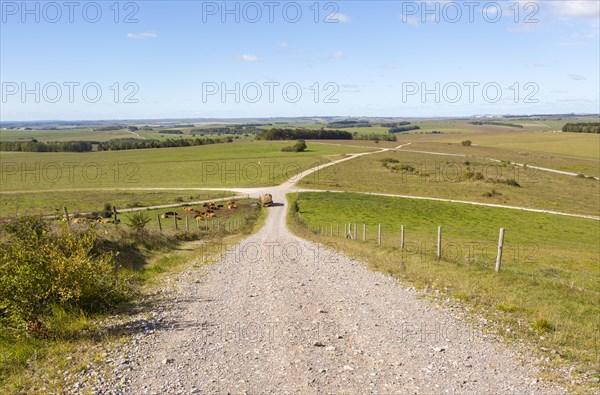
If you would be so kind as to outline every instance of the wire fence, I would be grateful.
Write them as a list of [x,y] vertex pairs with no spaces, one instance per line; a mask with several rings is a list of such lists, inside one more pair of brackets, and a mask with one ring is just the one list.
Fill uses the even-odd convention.
[[[542,281],[571,289],[600,296],[600,242],[595,244],[571,240],[558,240],[550,238],[532,239],[528,242],[507,242],[505,228],[496,229],[496,238],[491,238],[492,232],[489,228],[473,237],[473,229],[442,225],[429,229],[414,229],[407,225],[401,225],[393,227],[370,223],[314,224],[303,220],[306,227],[313,233],[333,239],[340,238],[372,246],[387,248],[403,262],[405,257],[416,263],[426,263],[435,260],[475,267],[485,270],[501,271],[517,275],[530,277],[534,281]],[[575,267],[583,269],[578,271]]]

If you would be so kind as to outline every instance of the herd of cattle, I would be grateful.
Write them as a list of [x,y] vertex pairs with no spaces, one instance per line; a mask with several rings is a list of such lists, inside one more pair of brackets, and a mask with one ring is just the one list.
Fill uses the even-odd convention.
[[[75,224],[82,223],[94,223],[111,224],[116,223],[114,224],[118,224],[121,222],[118,218],[116,221],[111,217],[109,218],[97,217],[76,217],[69,221]],[[63,217],[61,220],[62,222],[66,221]]]
[[[213,202],[208,202],[203,204],[203,210],[193,208],[188,206],[183,208],[184,211],[194,214],[194,218],[197,220],[206,220],[216,216],[216,212],[225,206],[229,209],[237,209],[238,207],[235,201],[231,200],[225,204],[216,204]],[[112,217],[108,217],[92,216],[88,215],[88,216],[75,217],[69,221],[75,224],[80,223],[92,222],[106,224],[116,223],[117,224],[121,222],[119,219],[115,219]],[[161,215],[161,218],[169,218],[176,217],[177,220],[181,219],[177,212],[173,211],[168,211]],[[62,217],[61,221],[66,221],[66,219]]]
[[[216,216],[215,212],[219,210],[225,206],[222,204],[218,204],[218,205],[213,202],[203,203],[204,210],[195,209],[191,207],[184,207],[183,210],[187,212],[195,214],[194,218],[197,220],[206,220],[212,218]],[[170,211],[161,215],[161,218],[167,218],[176,217],[176,219],[181,219],[176,211]],[[237,209],[238,207],[235,201],[230,200],[232,201],[228,201],[226,205],[228,209]]]

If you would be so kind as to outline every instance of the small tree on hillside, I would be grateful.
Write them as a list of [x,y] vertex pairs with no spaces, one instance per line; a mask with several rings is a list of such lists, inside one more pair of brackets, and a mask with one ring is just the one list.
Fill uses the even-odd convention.
[[140,233],[143,232],[146,226],[150,221],[150,218],[146,216],[143,212],[139,211],[133,214],[129,219],[129,221],[128,226],[129,226],[135,231]]
[[304,140],[299,140],[292,146],[288,146],[281,149],[282,152],[304,152],[307,148],[307,146]]

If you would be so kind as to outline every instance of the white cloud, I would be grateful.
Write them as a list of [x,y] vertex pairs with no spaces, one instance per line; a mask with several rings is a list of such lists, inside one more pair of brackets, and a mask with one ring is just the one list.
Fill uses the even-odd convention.
[[332,54],[332,57],[337,59],[343,57],[344,55],[343,51],[337,51]]
[[127,36],[128,38],[133,39],[141,39],[156,38],[157,36],[158,35],[154,32],[150,31],[145,31],[147,32],[137,33],[128,33]]
[[331,23],[338,23],[336,22],[343,23],[347,23],[351,21],[351,19],[348,15],[341,13],[332,13],[325,18],[325,21]]
[[258,57],[258,56],[251,54],[244,54],[240,56],[239,59],[246,62],[256,62],[260,60]]
[[585,80],[587,79],[583,76],[578,74],[569,74],[569,75],[573,80],[578,81]]
[[557,1],[553,2],[553,6],[554,6],[557,13],[562,16],[569,17],[600,17],[600,0],[569,0],[567,1]]

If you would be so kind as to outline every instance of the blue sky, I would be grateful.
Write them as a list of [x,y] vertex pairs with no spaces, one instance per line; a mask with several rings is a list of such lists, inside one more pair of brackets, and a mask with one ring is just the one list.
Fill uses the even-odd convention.
[[[112,2],[75,2],[71,9],[61,1],[24,3],[1,0],[0,66],[2,86],[1,121],[15,120],[302,116],[325,115],[360,116],[460,116],[478,114],[599,113],[600,69],[600,3],[596,0],[577,1],[463,2],[440,1],[236,2],[167,1]],[[231,92],[222,96],[223,88]]]

